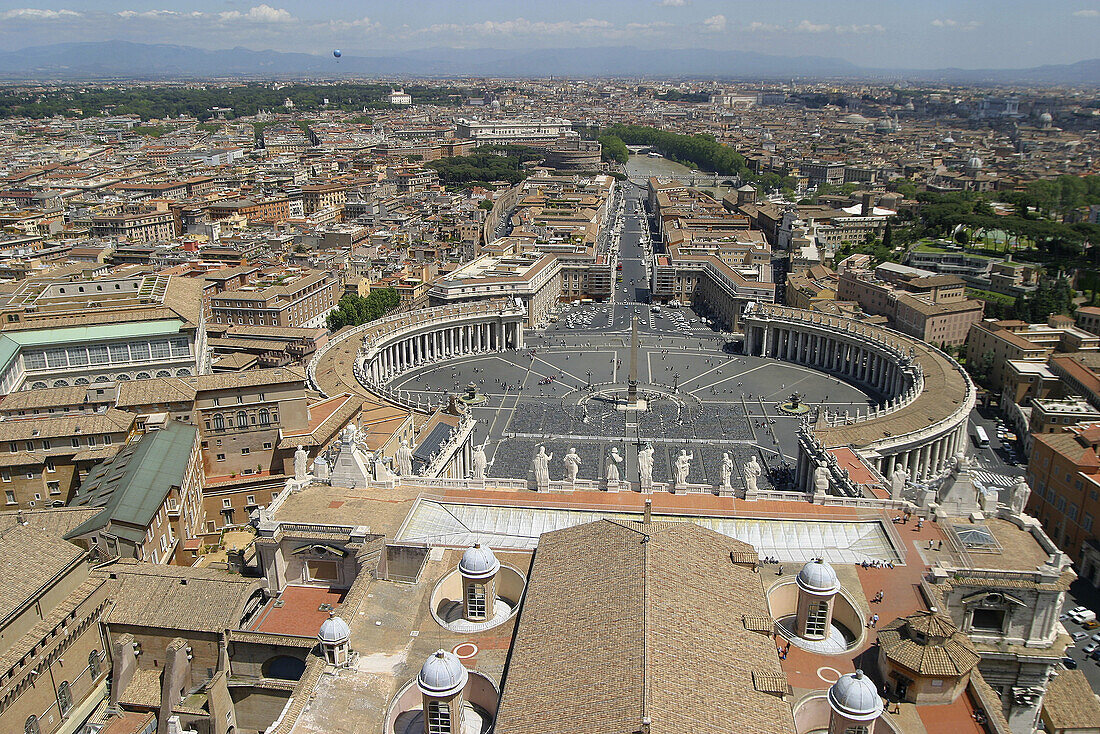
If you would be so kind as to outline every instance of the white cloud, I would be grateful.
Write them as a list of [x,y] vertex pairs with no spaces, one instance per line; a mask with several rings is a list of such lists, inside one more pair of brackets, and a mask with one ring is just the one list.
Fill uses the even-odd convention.
[[755,21],[747,26],[745,30],[749,32],[755,32],[772,33],[782,31],[783,27],[779,25]]
[[322,25],[333,31],[358,30],[373,30],[379,27],[379,23],[365,16],[361,18],[350,20],[334,19]]
[[1092,9],[1084,9],[1076,11],[1071,14],[1076,17],[1100,17],[1100,10]]
[[803,20],[793,29],[797,32],[814,33],[824,33],[832,30],[832,26],[829,24],[815,24],[808,20]]
[[485,21],[469,24],[438,24],[415,30],[414,34],[427,34],[448,33],[489,36],[500,35],[556,35],[613,30],[614,26],[610,21],[591,18],[579,21],[559,21],[555,22],[533,21],[521,18],[511,20],[497,21]]
[[712,32],[723,32],[726,28],[727,24],[727,20],[725,16],[721,14],[717,14],[706,19],[703,23],[707,31]]
[[658,0],[658,5],[669,7],[683,7],[688,4],[687,0]]
[[59,10],[30,8],[19,8],[6,11],[0,13],[0,20],[42,20],[46,21],[72,19],[82,17],[81,13],[75,11],[64,9]]
[[218,18],[223,21],[244,21],[258,23],[287,23],[296,20],[290,12],[281,8],[275,8],[266,4],[262,4],[253,7],[244,12],[234,10],[219,13]]
[[981,26],[981,23],[977,21],[959,21],[952,19],[934,19],[931,23],[932,26],[939,28],[947,28],[966,31],[973,30]]

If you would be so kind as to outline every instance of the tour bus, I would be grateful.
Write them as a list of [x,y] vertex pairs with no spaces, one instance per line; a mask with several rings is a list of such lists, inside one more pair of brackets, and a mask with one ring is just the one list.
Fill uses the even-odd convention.
[[980,448],[985,448],[989,446],[989,442],[988,435],[982,426],[975,426],[974,437],[976,445]]

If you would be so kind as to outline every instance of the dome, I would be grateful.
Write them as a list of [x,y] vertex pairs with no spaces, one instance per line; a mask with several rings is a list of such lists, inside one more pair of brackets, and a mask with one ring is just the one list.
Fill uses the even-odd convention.
[[465,551],[459,564],[459,570],[463,576],[470,578],[487,578],[496,574],[499,569],[500,564],[491,549],[480,544],[476,544]]
[[466,685],[469,673],[457,656],[440,648],[425,661],[417,678],[417,685],[420,691],[426,695],[438,697],[448,697],[462,690]]
[[1042,123],[1052,123],[1052,117],[1050,113],[1045,112],[1039,115],[1039,121]]
[[796,577],[796,582],[800,589],[819,595],[834,594],[839,590],[840,586],[838,578],[833,568],[825,561],[818,559],[805,564]]
[[955,140],[949,135],[949,136],[945,137],[942,142],[947,144],[951,144],[955,143]]
[[966,166],[971,169],[980,169],[983,165],[983,160],[979,157],[975,156],[970,158]]
[[883,710],[883,703],[873,682],[863,674],[862,669],[852,673],[843,675],[829,688],[828,699],[831,707],[834,711],[848,719],[858,721],[871,721],[878,718]]
[[346,622],[341,618],[333,613],[331,613],[329,618],[323,622],[317,635],[319,640],[324,643],[334,644],[344,642],[348,640],[350,636],[350,629]]

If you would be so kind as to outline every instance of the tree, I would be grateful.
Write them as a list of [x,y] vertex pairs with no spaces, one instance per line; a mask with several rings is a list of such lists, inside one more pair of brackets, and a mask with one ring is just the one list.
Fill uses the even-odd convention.
[[598,138],[598,142],[602,145],[601,154],[602,161],[613,161],[621,164],[625,164],[629,157],[629,151],[623,141],[615,135],[605,135]]
[[347,326],[356,326],[376,320],[380,318],[399,304],[400,299],[394,287],[390,287],[373,290],[365,297],[354,294],[345,294],[337,304],[337,308],[327,316],[327,324],[330,331],[335,332]]
[[882,244],[886,248],[892,250],[893,248],[893,229],[891,223],[887,222],[883,234]]

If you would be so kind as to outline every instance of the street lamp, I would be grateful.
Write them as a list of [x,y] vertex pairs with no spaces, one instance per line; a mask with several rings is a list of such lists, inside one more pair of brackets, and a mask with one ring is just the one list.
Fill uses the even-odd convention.
[[678,372],[673,375],[674,379],[673,390],[675,392],[677,392],[678,388],[678,381],[680,377],[679,373]]
[[589,388],[591,387],[591,377],[592,373],[591,370],[586,370],[587,383],[586,387]]

